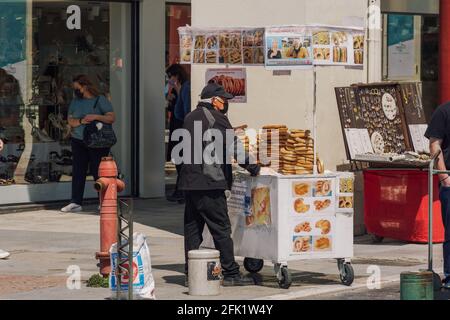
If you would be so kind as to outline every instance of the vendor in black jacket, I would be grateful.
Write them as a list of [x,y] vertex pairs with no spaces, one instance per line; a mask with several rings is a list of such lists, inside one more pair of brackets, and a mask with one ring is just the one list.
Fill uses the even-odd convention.
[[[226,115],[228,108],[227,100],[234,97],[225,91],[224,88],[216,84],[208,84],[203,90],[201,96],[202,100],[194,111],[185,117],[184,128],[190,133],[191,143],[191,157],[182,165],[179,188],[185,192],[185,219],[184,223],[185,235],[186,275],[188,271],[187,256],[189,251],[198,249],[203,241],[202,234],[206,223],[214,240],[215,246],[220,253],[224,286],[238,286],[255,284],[253,279],[242,275],[239,270],[239,266],[236,262],[234,256],[233,242],[231,238],[231,225],[228,215],[227,202],[225,191],[230,189],[232,184],[232,168],[228,156],[237,157],[233,142],[239,139],[227,139],[226,131],[233,129]],[[216,133],[221,132],[223,139],[223,149],[222,159],[219,158],[219,152],[204,161],[203,152],[210,143],[202,141],[203,134],[208,132],[211,127]],[[248,157],[245,157],[245,163],[239,165],[248,170],[253,176],[259,175],[260,166],[249,164]],[[201,127],[202,133],[201,138],[195,136],[195,126]],[[219,159],[213,165],[209,159]],[[199,149],[203,151],[199,159]],[[197,147],[197,156],[194,154]],[[210,139],[209,142],[218,140]],[[221,149],[220,145],[216,150]]]

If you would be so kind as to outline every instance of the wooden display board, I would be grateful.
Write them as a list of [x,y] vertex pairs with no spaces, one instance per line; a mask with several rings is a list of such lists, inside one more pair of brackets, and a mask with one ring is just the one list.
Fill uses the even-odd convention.
[[423,107],[417,83],[389,83],[362,84],[349,87],[339,87],[335,89],[337,101],[348,159],[352,162],[357,154],[365,154],[369,153],[380,154],[402,154],[408,151],[415,151],[421,153],[426,152],[427,141],[423,137],[427,125]]

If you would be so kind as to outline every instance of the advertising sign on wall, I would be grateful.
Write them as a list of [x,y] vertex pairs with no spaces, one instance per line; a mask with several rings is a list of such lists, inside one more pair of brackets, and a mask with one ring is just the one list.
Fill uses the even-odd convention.
[[224,87],[225,91],[232,94],[235,98],[229,101],[232,103],[247,103],[247,83],[246,68],[221,68],[219,69],[208,69],[206,72],[206,84],[213,82],[218,84]]

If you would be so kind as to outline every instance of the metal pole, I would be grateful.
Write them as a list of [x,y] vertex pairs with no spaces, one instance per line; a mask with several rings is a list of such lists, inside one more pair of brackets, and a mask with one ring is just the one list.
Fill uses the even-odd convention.
[[116,266],[115,264],[114,272],[116,276],[116,285],[117,289],[116,294],[116,299],[119,300],[120,298],[121,290],[122,276],[120,266],[122,260],[121,256],[121,252],[119,248],[119,247],[122,242],[121,230],[122,230],[121,209],[120,200],[118,199],[117,211],[118,215],[117,220],[118,221],[117,226],[117,243],[116,247],[117,251]]
[[317,139],[316,124],[317,118],[316,120],[317,114],[316,116],[317,108],[317,74],[316,67],[314,64],[313,69],[313,134],[314,144],[313,142],[314,148],[314,158],[313,171],[314,175],[318,175],[317,156]]
[[134,272],[133,267],[133,218],[133,212],[134,204],[133,199],[130,199],[130,203],[128,220],[129,232],[129,247],[128,254],[129,276],[128,291],[129,295],[128,298],[129,300],[133,300],[133,281],[134,277],[133,272]]
[[429,231],[428,248],[428,269],[429,271],[433,271],[433,220],[433,200],[434,196],[433,193],[434,171],[434,167],[435,159],[430,160],[429,169],[429,187],[428,185],[429,206],[428,210],[429,214],[428,221],[429,219],[429,228],[428,233]]
[[433,245],[434,241],[433,232],[433,221],[434,217],[433,206],[434,194],[433,190],[434,184],[434,174],[449,173],[447,172],[443,172],[438,170],[434,170],[435,164],[441,154],[442,151],[438,151],[435,155],[432,156],[430,161],[429,168],[429,184],[428,189],[429,189],[428,193],[429,199],[428,210],[429,214],[428,221],[429,219],[428,253],[428,271],[433,271]]

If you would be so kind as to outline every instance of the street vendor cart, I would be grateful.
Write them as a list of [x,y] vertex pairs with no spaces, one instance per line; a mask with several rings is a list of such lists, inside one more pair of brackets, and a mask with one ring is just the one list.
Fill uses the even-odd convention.
[[228,203],[236,255],[245,257],[244,266],[248,272],[256,273],[263,269],[264,260],[273,262],[280,288],[288,289],[293,282],[288,267],[289,262],[316,259],[337,259],[341,282],[349,287],[354,281],[354,272],[350,260],[353,256],[353,190],[354,178],[352,173],[331,173],[319,175],[289,176],[280,175],[252,177],[239,172],[235,177],[234,185]]

